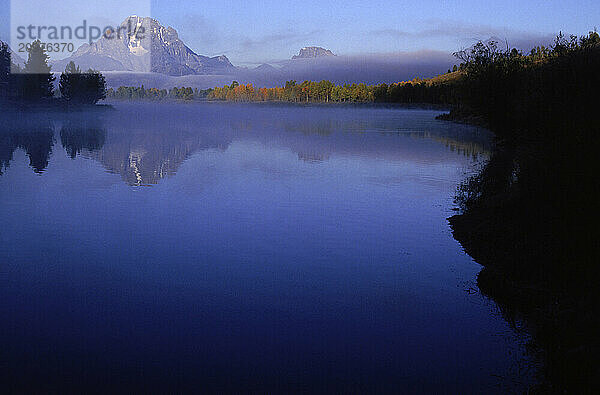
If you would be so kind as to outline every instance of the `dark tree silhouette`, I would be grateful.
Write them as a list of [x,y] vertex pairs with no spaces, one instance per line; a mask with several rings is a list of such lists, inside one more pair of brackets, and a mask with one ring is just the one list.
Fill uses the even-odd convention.
[[9,93],[9,86],[11,66],[11,59],[9,50],[7,44],[0,42],[0,100],[4,100],[8,97]]
[[104,76],[100,73],[91,69],[84,73],[71,61],[66,67],[60,78],[59,87],[63,99],[69,102],[80,104],[94,104],[106,97],[106,84]]
[[523,321],[531,330],[533,343],[543,350],[543,381],[535,393],[597,393],[598,382],[597,355],[600,345],[597,334],[600,327],[600,297],[597,286],[600,270],[597,241],[600,236],[594,210],[600,197],[597,184],[600,119],[597,102],[600,80],[600,37],[596,31],[580,38],[559,34],[551,48],[536,47],[526,56],[516,50],[500,49],[489,43],[480,43],[471,49],[457,54],[462,61],[463,79],[457,87],[459,102],[450,118],[466,120],[475,115],[493,129],[498,140],[496,151],[483,170],[461,186],[457,199],[463,213],[450,218],[454,236],[471,256],[486,268],[478,275],[478,285],[483,294],[494,298],[509,319]]
[[53,97],[53,82],[55,79],[51,72],[51,68],[48,64],[48,56],[43,46],[39,40],[35,40],[30,46],[28,50],[28,59],[25,65],[24,74],[19,78],[21,86],[21,92],[24,99],[31,101],[38,101]]
[[60,92],[63,98],[68,101],[71,101],[77,98],[78,91],[81,89],[82,81],[81,71],[79,67],[74,64],[71,60],[66,67],[64,72],[60,76],[59,86]]

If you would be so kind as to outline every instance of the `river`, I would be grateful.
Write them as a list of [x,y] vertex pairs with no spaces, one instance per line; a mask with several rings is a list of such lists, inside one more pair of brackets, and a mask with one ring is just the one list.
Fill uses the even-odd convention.
[[490,154],[491,136],[485,130],[434,120],[439,111],[401,108],[219,104],[116,103],[113,110],[57,114],[4,114],[0,134],[0,308],[2,317],[0,350],[9,389],[112,389],[229,391],[234,389],[323,392],[347,391],[394,391],[424,393],[504,393],[526,388],[532,377],[522,335],[505,321],[494,303],[479,293],[475,281],[480,268],[453,238],[446,219],[455,213],[453,199],[458,184],[481,165]]

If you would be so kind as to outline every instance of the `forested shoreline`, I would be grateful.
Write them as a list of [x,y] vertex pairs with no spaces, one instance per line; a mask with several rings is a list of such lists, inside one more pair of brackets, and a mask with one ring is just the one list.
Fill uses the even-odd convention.
[[457,102],[453,96],[452,85],[463,75],[458,70],[432,79],[424,79],[416,78],[410,81],[388,84],[367,85],[363,83],[336,85],[329,80],[315,81],[306,81],[299,83],[293,80],[287,81],[284,87],[258,88],[250,83],[244,84],[234,81],[229,85],[201,90],[197,88],[185,87],[175,87],[168,89],[147,88],[142,85],[138,87],[122,86],[116,89],[108,89],[107,97],[111,99],[124,100],[147,100],[151,101],[174,100],[190,101],[201,100],[239,102],[274,102],[302,104],[307,103],[391,103],[414,104],[432,104],[447,105]]
[[59,80],[58,89],[54,87],[55,77],[51,72],[51,68],[48,63],[49,58],[44,47],[39,40],[33,42],[28,49],[28,59],[23,67],[12,63],[10,51],[5,43],[0,42],[0,103],[9,106],[40,106],[60,108],[65,107],[93,105],[106,98],[106,82],[104,76],[99,72],[91,69],[84,72],[72,62],[67,65]]
[[464,79],[456,87],[459,100],[445,119],[472,122],[488,126],[497,136],[497,148],[484,168],[460,187],[456,199],[462,213],[449,219],[455,237],[472,257],[485,267],[477,277],[480,291],[496,300],[508,322],[522,322],[531,335],[533,349],[540,352],[543,365],[541,382],[532,393],[597,393],[599,370],[597,354],[600,349],[597,333],[600,329],[600,299],[596,288],[600,272],[597,248],[598,226],[590,211],[594,209],[600,195],[596,183],[600,125],[597,96],[600,85],[600,37],[596,31],[582,37],[558,35],[552,48],[535,48],[527,57],[515,50],[501,50],[494,44],[479,43],[471,50],[457,53],[464,63]]

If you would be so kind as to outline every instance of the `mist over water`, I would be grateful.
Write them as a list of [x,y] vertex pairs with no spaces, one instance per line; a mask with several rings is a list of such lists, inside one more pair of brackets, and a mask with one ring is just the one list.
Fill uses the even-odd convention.
[[0,126],[0,312],[4,318],[0,343],[12,389],[27,389],[32,377],[51,388],[63,390],[66,382],[75,389],[133,387],[149,390],[178,389],[228,390],[233,388],[295,390],[389,390],[500,393],[522,388],[532,379],[521,363],[527,360],[520,340],[495,309],[494,304],[476,292],[475,277],[480,268],[462,250],[447,228],[457,184],[490,155],[491,141],[485,131],[435,120],[436,111],[332,106],[305,107],[221,104],[117,104],[113,110],[62,114],[16,114]]

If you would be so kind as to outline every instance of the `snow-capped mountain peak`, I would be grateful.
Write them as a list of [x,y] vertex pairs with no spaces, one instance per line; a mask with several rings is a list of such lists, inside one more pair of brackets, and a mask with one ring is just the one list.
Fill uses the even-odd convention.
[[216,57],[208,57],[197,54],[184,44],[179,38],[176,30],[171,27],[165,27],[153,18],[132,15],[124,20],[116,30],[108,37],[103,36],[97,41],[89,45],[85,43],[69,57],[60,61],[53,62],[53,70],[62,71],[68,62],[73,61],[83,69],[92,68],[103,71],[122,71],[155,72],[172,75],[207,74],[221,74],[236,70],[224,55]]

